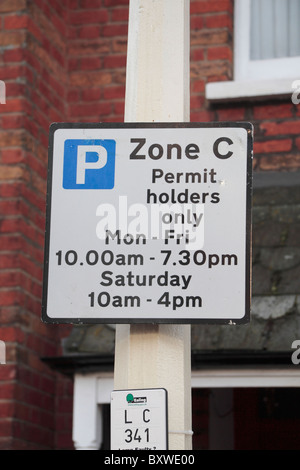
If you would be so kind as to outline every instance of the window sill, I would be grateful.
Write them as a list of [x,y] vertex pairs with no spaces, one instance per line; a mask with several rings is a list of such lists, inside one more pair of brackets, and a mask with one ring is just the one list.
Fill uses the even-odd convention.
[[207,83],[205,92],[206,97],[209,101],[216,102],[236,100],[244,100],[257,98],[258,99],[273,97],[292,96],[293,90],[292,85],[296,78],[292,78],[290,79],[258,80],[228,81]]

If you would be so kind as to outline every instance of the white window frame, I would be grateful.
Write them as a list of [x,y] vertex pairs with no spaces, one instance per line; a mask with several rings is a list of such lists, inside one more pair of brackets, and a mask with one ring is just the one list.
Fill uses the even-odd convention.
[[282,58],[259,60],[250,60],[250,4],[251,0],[235,0],[234,7],[234,81],[213,82],[206,85],[206,97],[210,100],[234,99],[260,97],[292,95],[293,89],[293,82],[300,78],[300,57]]

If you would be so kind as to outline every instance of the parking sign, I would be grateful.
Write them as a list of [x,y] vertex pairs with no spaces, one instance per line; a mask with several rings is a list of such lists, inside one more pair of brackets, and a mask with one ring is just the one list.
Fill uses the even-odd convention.
[[252,126],[248,123],[232,123],[126,124],[52,124],[50,133],[42,319],[47,322],[70,323],[129,323],[133,322],[194,323],[244,323],[249,321],[250,305],[250,256],[252,161]]

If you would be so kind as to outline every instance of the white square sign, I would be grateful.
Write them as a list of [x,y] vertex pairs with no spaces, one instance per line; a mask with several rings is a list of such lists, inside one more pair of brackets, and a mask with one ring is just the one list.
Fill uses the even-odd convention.
[[45,322],[71,323],[128,323],[132,322],[197,323],[243,323],[249,321],[250,301],[250,251],[252,172],[252,125],[248,123],[166,124],[127,124],[53,124],[50,129],[49,160],[42,318]]
[[129,390],[113,391],[111,394],[111,450],[168,450],[167,390],[163,389],[137,389]]

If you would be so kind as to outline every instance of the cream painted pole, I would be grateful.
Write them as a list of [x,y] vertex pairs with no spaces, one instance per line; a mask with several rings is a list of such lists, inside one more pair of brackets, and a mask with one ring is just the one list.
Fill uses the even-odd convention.
[[[189,0],[130,0],[126,88],[125,122],[189,122]],[[116,326],[114,386],[115,390],[134,388],[166,388],[168,392],[169,413],[169,450],[188,450],[192,448],[191,413],[191,362],[190,325],[132,324]]]

